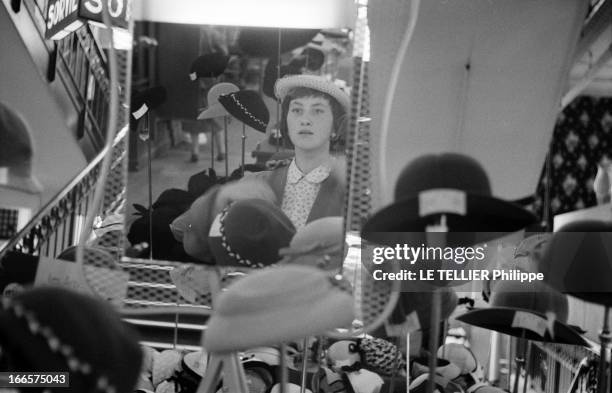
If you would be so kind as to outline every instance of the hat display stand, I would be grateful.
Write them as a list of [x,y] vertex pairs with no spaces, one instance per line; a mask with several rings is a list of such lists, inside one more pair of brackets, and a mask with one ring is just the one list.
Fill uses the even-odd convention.
[[[210,352],[207,368],[203,378],[198,388],[197,393],[215,393],[219,379],[223,376],[223,391],[241,393],[249,393],[245,372],[237,352],[233,351],[231,352]],[[212,297],[212,308],[215,309],[217,304],[217,297],[221,290],[221,276],[219,268],[215,266],[208,276],[208,281]],[[283,348],[281,348],[281,365],[283,358]]]
[[[335,328],[348,325],[355,318],[352,307],[353,299],[329,275],[313,267],[290,265],[255,270],[247,276],[231,285],[217,298],[213,315],[209,321],[203,343],[207,351],[221,359],[223,363],[231,362],[228,358],[232,353],[249,348],[281,344],[281,392],[287,386],[288,374],[286,367],[287,346],[283,343],[290,341],[302,341],[304,337],[321,334]],[[206,381],[198,392],[202,393],[214,385],[213,381]],[[214,379],[216,374],[214,367],[207,378]],[[234,380],[241,380],[239,375]],[[257,329],[249,328],[256,325]]]
[[241,167],[240,165],[241,171],[241,176],[244,177],[245,167],[246,141],[246,126],[243,122],[242,126],[241,147]]
[[224,148],[225,152],[224,156],[225,174],[226,178],[230,177],[229,176],[229,172],[228,151],[228,116],[224,116]]
[[136,123],[136,128],[140,120],[144,115],[144,122],[138,133],[139,139],[146,143],[147,147],[147,166],[148,188],[148,204],[149,208],[148,212],[149,216],[149,243],[149,259],[153,259],[153,212],[152,189],[152,141],[150,127],[150,110],[164,103],[166,99],[166,89],[160,85],[146,90],[133,98],[131,104],[131,114]]

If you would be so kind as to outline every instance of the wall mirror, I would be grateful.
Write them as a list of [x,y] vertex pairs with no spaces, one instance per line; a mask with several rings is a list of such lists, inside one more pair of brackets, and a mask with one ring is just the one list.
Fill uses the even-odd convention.
[[[153,103],[149,114],[137,121],[133,117],[130,139],[131,154],[126,215],[126,231],[129,240],[126,256],[197,263],[198,259],[189,255],[172,235],[168,225],[188,208],[194,200],[216,184],[222,183],[225,178],[240,175],[240,168],[244,163],[247,172],[265,169],[267,160],[291,157],[293,152],[279,135],[280,107],[273,95],[274,83],[279,75],[296,74],[318,75],[332,80],[349,94],[353,83],[352,34],[349,30],[285,29],[142,22],[137,22],[134,35],[136,44],[133,56],[132,105],[140,105],[142,95],[152,94],[144,99]],[[256,129],[232,116],[196,120],[198,114],[208,106],[207,97],[210,88],[221,83],[232,84],[238,89],[253,91],[265,107],[255,108],[268,124],[265,129]],[[190,77],[195,60],[207,57],[212,63],[216,54],[226,57],[226,65],[216,77]],[[336,142],[333,157],[345,167],[346,134]],[[152,255],[148,247],[149,239],[148,211],[149,198],[154,202]],[[205,63],[204,68],[210,67],[210,63]],[[149,176],[149,153],[151,158]]]

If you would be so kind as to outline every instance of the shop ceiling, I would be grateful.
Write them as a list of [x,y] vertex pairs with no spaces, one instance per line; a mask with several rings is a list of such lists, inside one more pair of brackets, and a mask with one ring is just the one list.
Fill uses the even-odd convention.
[[571,68],[567,91],[563,104],[569,103],[573,97],[579,94],[602,96],[612,96],[612,0],[597,0],[592,2],[591,11],[582,30],[580,39],[576,49],[573,68]]

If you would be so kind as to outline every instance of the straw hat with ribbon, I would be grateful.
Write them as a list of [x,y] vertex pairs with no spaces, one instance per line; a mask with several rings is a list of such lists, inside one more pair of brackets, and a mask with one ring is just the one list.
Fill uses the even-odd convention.
[[275,96],[281,101],[283,101],[285,97],[293,88],[300,87],[305,87],[325,93],[337,100],[343,107],[347,113],[350,112],[350,97],[339,87],[334,83],[320,76],[312,75],[290,75],[277,80],[275,87]]

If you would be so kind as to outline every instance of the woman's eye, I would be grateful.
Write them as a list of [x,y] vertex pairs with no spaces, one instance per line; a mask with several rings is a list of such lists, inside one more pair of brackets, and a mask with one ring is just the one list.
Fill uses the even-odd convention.
[[298,114],[301,113],[301,109],[299,108],[292,108],[290,112],[294,114]]
[[323,114],[325,111],[322,109],[315,109],[315,113],[318,114]]

